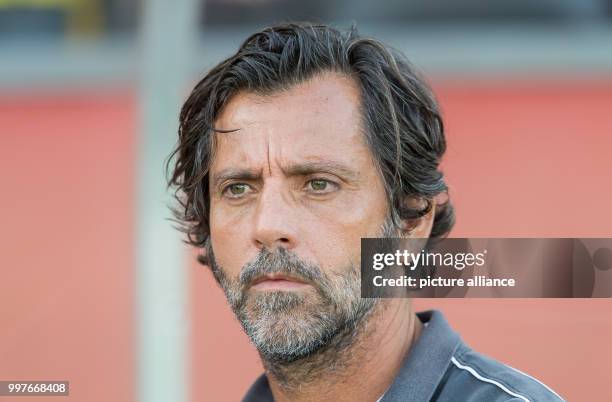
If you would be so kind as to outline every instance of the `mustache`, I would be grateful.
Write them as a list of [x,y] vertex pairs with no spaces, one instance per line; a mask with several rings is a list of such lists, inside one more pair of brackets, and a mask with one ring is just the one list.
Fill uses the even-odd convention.
[[308,283],[316,284],[324,280],[324,276],[321,270],[318,266],[305,262],[292,252],[283,248],[279,248],[272,252],[266,249],[262,249],[258,254],[255,259],[244,266],[239,276],[239,283],[242,288],[246,288],[254,281],[260,277],[269,274],[281,274],[294,277]]

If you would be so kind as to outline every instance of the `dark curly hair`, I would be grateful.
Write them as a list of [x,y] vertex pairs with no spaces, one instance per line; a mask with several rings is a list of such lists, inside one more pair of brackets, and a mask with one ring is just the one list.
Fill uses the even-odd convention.
[[446,148],[443,124],[437,103],[430,89],[402,54],[375,39],[360,37],[354,26],[346,31],[340,31],[329,26],[309,23],[287,23],[269,27],[248,37],[235,54],[214,67],[193,89],[180,111],[179,142],[168,160],[169,186],[174,187],[178,205],[174,209],[176,219],[187,236],[187,242],[198,247],[204,247],[209,236],[209,169],[214,151],[215,133],[223,132],[214,128],[216,118],[232,96],[242,90],[264,95],[284,90],[326,71],[342,73],[355,79],[360,88],[366,141],[373,155],[384,182],[393,222],[398,227],[404,222],[416,223],[419,218],[430,212],[436,196],[442,194],[443,201],[437,202],[431,238],[445,237],[454,224],[454,214],[442,173],[437,169]]

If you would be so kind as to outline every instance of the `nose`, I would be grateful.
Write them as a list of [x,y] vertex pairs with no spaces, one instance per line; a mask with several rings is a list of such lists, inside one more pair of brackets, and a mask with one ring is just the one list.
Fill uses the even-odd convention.
[[278,186],[271,186],[263,189],[259,197],[256,209],[252,237],[254,243],[258,249],[266,248],[272,250],[281,247],[288,249],[294,248],[297,244],[296,228],[294,224],[295,210],[288,195],[284,195]]

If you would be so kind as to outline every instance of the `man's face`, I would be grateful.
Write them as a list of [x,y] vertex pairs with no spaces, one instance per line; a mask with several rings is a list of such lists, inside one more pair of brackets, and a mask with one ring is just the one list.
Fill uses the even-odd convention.
[[220,130],[238,130],[230,133],[217,133],[214,157],[210,172],[210,242],[211,263],[232,307],[261,353],[271,359],[291,360],[312,352],[349,326],[354,325],[371,309],[373,301],[359,298],[360,238],[382,236],[381,228],[388,215],[388,207],[382,180],[375,166],[371,152],[366,144],[361,123],[360,92],[354,81],[339,74],[328,73],[271,96],[240,93],[231,99],[217,119],[215,127]]

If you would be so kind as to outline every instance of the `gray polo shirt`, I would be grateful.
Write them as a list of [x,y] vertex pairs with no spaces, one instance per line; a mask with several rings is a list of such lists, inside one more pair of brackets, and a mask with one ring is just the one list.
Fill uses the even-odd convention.
[[[564,399],[545,385],[527,374],[475,352],[463,342],[458,334],[451,328],[441,312],[437,311],[424,311],[416,314],[426,325],[410,351],[393,383],[381,398],[380,402],[422,402],[426,401],[449,402],[465,401],[470,402],[534,402],[563,401]],[[274,402],[266,375],[261,375],[244,396],[243,402]]]

